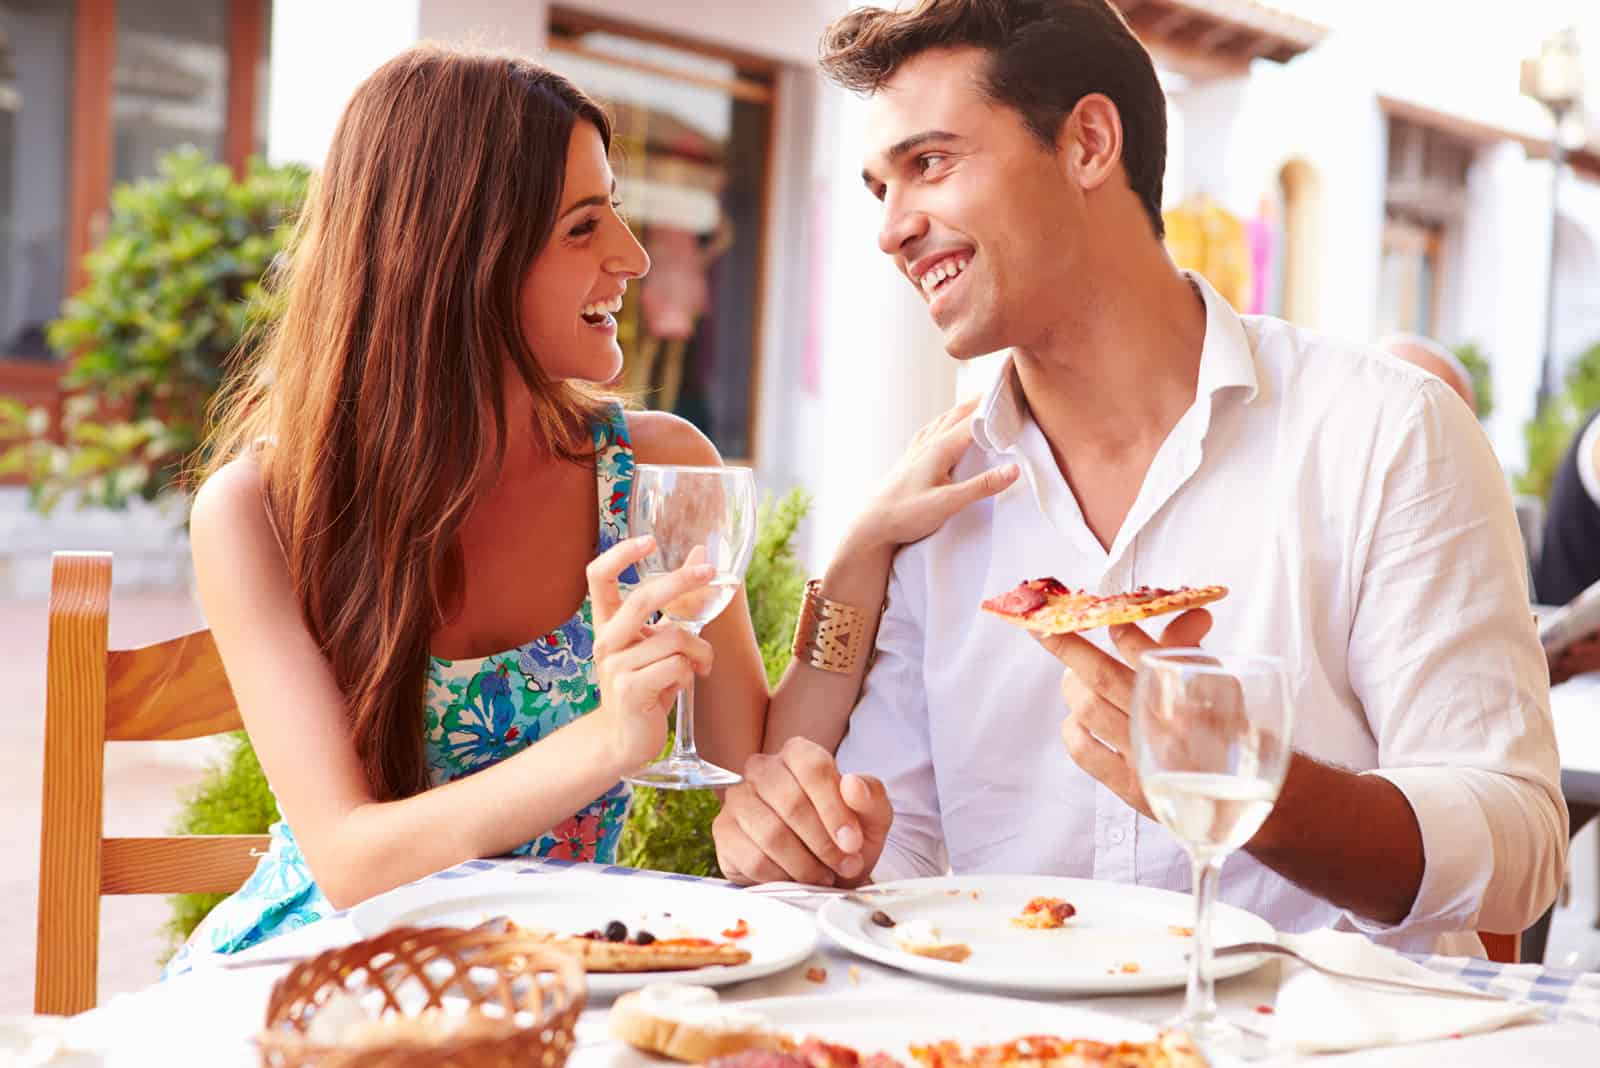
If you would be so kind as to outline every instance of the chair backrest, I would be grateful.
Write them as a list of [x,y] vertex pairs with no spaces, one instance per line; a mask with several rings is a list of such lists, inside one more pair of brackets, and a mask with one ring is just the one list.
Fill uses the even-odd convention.
[[1487,958],[1494,962],[1513,964],[1520,962],[1520,934],[1504,934],[1485,932],[1479,932],[1479,938],[1484,944]]
[[112,562],[111,553],[59,553],[53,555],[50,599],[35,1002],[35,1013],[72,1014],[92,1008],[97,1001],[99,900],[102,894],[155,894],[234,891],[255,869],[255,852],[268,848],[266,835],[103,838],[104,742],[192,739],[243,727],[210,632],[199,631],[157,644],[125,650],[107,649]]

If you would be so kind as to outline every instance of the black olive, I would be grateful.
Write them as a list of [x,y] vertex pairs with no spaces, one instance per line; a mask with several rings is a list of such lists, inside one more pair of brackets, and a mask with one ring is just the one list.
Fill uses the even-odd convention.
[[619,921],[613,920],[606,925],[604,933],[606,940],[613,942],[621,942],[627,939],[628,933],[627,927]]
[[891,918],[888,914],[880,910],[875,910],[871,916],[871,921],[876,925],[885,928],[892,928],[896,926],[896,921]]
[[636,945],[645,946],[650,945],[656,941],[655,935],[645,930],[640,930],[636,935],[634,940]]

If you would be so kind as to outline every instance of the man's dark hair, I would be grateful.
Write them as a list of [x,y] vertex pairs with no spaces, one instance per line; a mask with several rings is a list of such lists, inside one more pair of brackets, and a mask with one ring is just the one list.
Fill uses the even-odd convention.
[[1038,141],[1053,152],[1065,121],[1082,97],[1096,92],[1109,98],[1118,110],[1123,130],[1122,160],[1130,186],[1143,205],[1158,238],[1165,234],[1160,209],[1166,146],[1166,102],[1150,56],[1109,0],[921,0],[907,10],[860,8],[837,19],[822,36],[820,63],[824,75],[843,87],[861,93],[877,92],[906,61],[929,49],[975,47],[990,53],[981,88],[991,101],[1015,109]]

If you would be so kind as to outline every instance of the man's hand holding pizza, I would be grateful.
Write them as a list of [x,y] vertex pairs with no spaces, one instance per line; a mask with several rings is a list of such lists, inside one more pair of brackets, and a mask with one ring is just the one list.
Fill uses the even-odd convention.
[[776,755],[756,754],[745,765],[744,782],[727,790],[721,810],[712,827],[719,865],[727,878],[741,884],[788,880],[817,885],[856,886],[866,881],[881,855],[894,813],[881,780],[869,776],[841,775],[832,754],[812,741],[799,737],[788,740]]
[[1076,633],[1038,634],[1038,639],[1065,667],[1060,689],[1070,712],[1062,722],[1061,735],[1071,758],[1078,766],[1143,815],[1154,818],[1141,787],[1133,759],[1129,734],[1132,691],[1139,657],[1150,649],[1196,647],[1211,629],[1211,614],[1202,608],[1184,612],[1166,626],[1158,643],[1135,622],[1111,626],[1111,637],[1121,659],[1110,656]]
[[[1140,813],[1153,817],[1139,782],[1130,743],[1130,712],[1136,667],[1142,654],[1152,649],[1196,647],[1212,627],[1210,613],[1198,607],[1226,596],[1225,586],[1170,589],[1142,587],[1126,593],[1100,596],[1069,588],[1051,577],[1025,581],[1012,590],[983,602],[982,610],[1028,630],[1065,666],[1061,688],[1070,712],[1062,726],[1062,736],[1072,760]],[[1137,621],[1175,611],[1183,612],[1166,627],[1159,642],[1150,638]],[[1107,626],[1120,661],[1081,637],[1080,632]]]

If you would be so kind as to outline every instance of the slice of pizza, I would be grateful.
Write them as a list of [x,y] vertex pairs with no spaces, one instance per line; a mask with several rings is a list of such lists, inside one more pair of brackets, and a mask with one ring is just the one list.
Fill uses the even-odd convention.
[[751,952],[731,943],[694,938],[664,939],[644,944],[578,937],[553,939],[551,944],[575,953],[580,959],[586,971],[596,973],[622,973],[687,970],[710,966],[735,966],[750,962]]
[[1170,589],[1142,586],[1128,592],[1102,596],[1068,588],[1053,577],[1026,580],[1012,590],[982,602],[982,610],[1030,630],[1047,634],[1071,633],[1140,620],[1197,607],[1219,600],[1228,593],[1224,586],[1185,587]]
[[681,971],[710,966],[734,966],[746,963],[752,958],[750,952],[732,943],[696,938],[656,939],[643,930],[632,936],[619,922],[614,921],[607,927],[621,930],[593,930],[577,936],[562,936],[553,931],[501,919],[504,929],[534,936],[579,958],[586,972],[609,973],[664,971]]
[[1162,1032],[1156,1039],[1146,1042],[1124,1042],[1113,1044],[1090,1040],[1073,1040],[1050,1036],[1027,1036],[1005,1043],[965,1049],[960,1043],[946,1041],[926,1046],[911,1046],[912,1057],[923,1068],[1208,1068],[1207,1062],[1186,1035],[1179,1032]]

